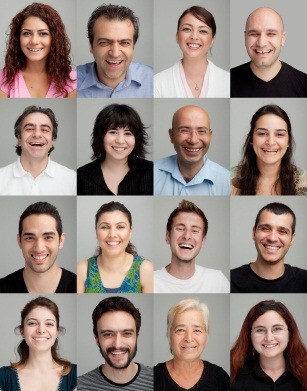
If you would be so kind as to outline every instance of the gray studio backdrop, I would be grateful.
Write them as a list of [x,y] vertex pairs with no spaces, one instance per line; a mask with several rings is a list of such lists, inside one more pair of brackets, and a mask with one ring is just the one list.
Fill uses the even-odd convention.
[[[70,40],[71,44],[71,53],[72,63],[75,65],[79,64],[76,61],[76,41],[75,36],[76,32],[76,7],[75,0],[44,0],[43,3],[51,6],[59,13],[64,24],[66,29],[66,32]],[[16,14],[24,9],[28,5],[32,4],[34,2],[30,0],[17,0],[13,1],[9,0],[1,0],[0,27],[1,25],[0,53],[1,57],[0,58],[1,69],[4,65],[6,50],[6,36],[8,32],[9,25]]]
[[117,201],[125,205],[131,213],[133,229],[131,241],[136,247],[139,255],[141,255],[146,259],[150,260],[154,263],[153,255],[154,251],[153,214],[153,197],[139,196],[120,196],[116,197],[108,196],[79,196],[77,200],[77,235],[78,239],[77,246],[77,257],[78,261],[89,258],[94,255],[96,249],[98,244],[96,237],[95,224],[95,215],[102,204],[113,201]]
[[303,169],[307,169],[307,156],[306,152],[307,148],[307,140],[305,131],[307,120],[306,103],[306,99],[295,98],[289,99],[285,98],[281,99],[275,98],[265,98],[243,99],[240,98],[236,99],[232,99],[230,104],[231,120],[231,137],[230,141],[231,159],[231,167],[237,166],[242,157],[242,148],[246,139],[246,137],[250,129],[250,122],[254,114],[257,110],[265,105],[272,104],[276,104],[286,111],[290,119],[292,128],[292,134],[296,144],[296,148],[294,151],[294,159],[297,166]]
[[72,196],[41,197],[35,196],[25,196],[21,197],[17,196],[0,196],[0,215],[1,217],[0,232],[2,247],[2,256],[3,260],[0,264],[0,278],[23,267],[25,263],[22,253],[18,245],[17,240],[19,217],[29,205],[38,201],[48,202],[57,207],[62,220],[63,228],[63,232],[66,233],[66,237],[63,248],[59,251],[58,260],[59,265],[73,272],[76,272],[76,197]]
[[[108,294],[79,294],[77,297],[77,332],[78,376],[79,376],[101,365],[104,361],[95,342],[93,331],[92,316],[93,311],[100,301],[108,297],[115,296]],[[138,347],[137,354],[134,360],[136,362],[151,366],[153,365],[153,295],[143,294],[144,295],[134,294],[126,295],[115,295],[125,297],[133,303],[135,307],[139,309],[142,321],[138,341]]]
[[153,27],[152,23],[153,5],[152,6],[153,0],[123,0],[119,2],[112,0],[113,1],[90,0],[85,1],[81,0],[76,0],[77,8],[77,18],[76,25],[78,26],[77,31],[78,52],[76,54],[76,64],[78,65],[94,61],[90,50],[89,41],[87,37],[87,24],[91,14],[96,8],[104,3],[125,6],[131,9],[139,19],[140,24],[139,37],[135,47],[133,61],[139,62],[148,65],[153,66],[153,32],[152,34]]
[[[0,297],[0,308],[5,310],[5,317],[2,313],[1,320],[1,324],[0,328],[2,336],[0,362],[0,367],[10,365],[10,361],[15,362],[18,360],[17,347],[22,339],[20,335],[15,335],[14,328],[20,325],[21,317],[20,313],[26,304],[39,295],[29,294],[12,294],[6,295],[2,294]],[[62,357],[76,364],[76,333],[76,295],[72,294],[67,294],[47,295],[41,295],[55,302],[59,308],[60,320],[60,326],[63,326],[66,330],[64,335],[59,336],[59,352]]]
[[264,206],[272,202],[280,202],[287,205],[292,209],[296,216],[296,238],[285,258],[285,263],[305,269],[307,269],[306,253],[307,211],[307,205],[305,197],[285,196],[280,197],[276,196],[242,196],[238,197],[231,197],[230,204],[230,215],[231,219],[230,230],[230,262],[231,268],[237,267],[244,264],[247,264],[256,260],[257,254],[252,236],[252,231],[258,211]]
[[205,294],[190,295],[174,294],[154,294],[154,361],[155,365],[160,362],[165,362],[173,357],[170,352],[168,340],[166,336],[167,324],[167,313],[171,306],[177,303],[181,300],[190,298],[197,299],[201,302],[205,303],[209,308],[210,316],[209,335],[207,339],[207,343],[201,358],[222,367],[225,370],[229,373],[229,338],[230,316],[229,295]]
[[168,131],[172,125],[172,118],[175,112],[180,108],[187,105],[196,105],[201,107],[207,111],[210,117],[211,121],[212,137],[210,146],[207,154],[209,159],[228,169],[229,168],[230,144],[230,108],[229,99],[218,98],[210,99],[186,99],[177,98],[173,99],[154,99],[154,141],[153,145],[154,149],[154,161],[166,156],[173,155],[176,153],[169,137]]
[[154,0],[154,72],[157,73],[172,66],[182,58],[182,53],[176,41],[177,23],[180,16],[187,8],[196,5],[201,5],[211,12],[215,19],[216,25],[216,34],[214,44],[212,50],[212,55],[208,54],[208,59],[218,66],[228,71],[229,69],[229,56],[230,52],[229,37],[230,20],[229,17],[229,0],[223,0],[218,1],[212,0],[208,0],[205,2],[196,2],[192,0],[183,0],[179,2],[176,0]]
[[286,33],[287,33],[285,45],[281,50],[281,54],[280,59],[302,71],[307,73],[307,59],[304,50],[298,50],[298,39],[302,38],[302,29],[306,22],[307,3],[303,0],[294,0],[290,3],[286,1],[272,0],[265,1],[261,0],[248,1],[244,0],[231,0],[230,5],[230,17],[231,23],[230,38],[231,48],[230,61],[231,67],[237,66],[243,63],[251,61],[246,51],[244,40],[244,33],[246,20],[250,13],[260,7],[266,6],[272,8],[278,12],[283,19]]
[[155,245],[154,250],[154,257],[155,261],[154,266],[156,270],[160,269],[170,263],[171,259],[171,254],[170,247],[165,241],[166,226],[168,218],[171,213],[179,204],[182,199],[185,199],[194,202],[206,215],[208,222],[208,231],[205,245],[196,259],[196,263],[204,267],[221,270],[229,280],[229,250],[230,246],[229,241],[229,197],[218,196],[212,197],[203,197],[199,196],[191,197],[155,197],[154,199],[154,241]]
[[279,301],[286,305],[286,306],[294,318],[297,324],[304,342],[306,345],[307,339],[307,318],[306,311],[302,309],[306,307],[306,294],[232,294],[230,297],[230,337],[231,347],[235,342],[241,329],[244,320],[249,310],[258,303],[264,300],[274,300]]
[[9,99],[1,99],[0,104],[0,112],[6,115],[1,115],[1,122],[0,127],[1,133],[0,156],[0,167],[10,164],[17,160],[17,155],[15,151],[17,140],[14,134],[14,126],[17,119],[23,112],[26,107],[34,105],[44,108],[49,108],[53,111],[58,122],[58,136],[54,143],[55,148],[52,152],[50,156],[52,160],[71,169],[76,169],[76,99],[29,99],[15,99],[13,102]]
[[147,149],[149,153],[145,156],[147,160],[152,160],[153,130],[153,108],[152,99],[118,99],[114,100],[108,99],[78,99],[77,106],[77,166],[79,167],[88,163],[91,161],[91,156],[93,152],[91,146],[91,136],[96,118],[100,111],[105,107],[111,104],[117,103],[118,104],[125,104],[137,111],[143,123],[147,127],[146,131],[149,136],[148,145]]

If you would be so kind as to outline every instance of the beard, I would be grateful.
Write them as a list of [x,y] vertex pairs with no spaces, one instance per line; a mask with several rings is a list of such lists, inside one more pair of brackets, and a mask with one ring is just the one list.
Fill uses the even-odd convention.
[[[115,369],[124,369],[128,367],[137,353],[137,344],[135,344],[134,348],[130,350],[129,348],[120,348],[110,347],[106,350],[103,350],[99,343],[99,349],[101,354],[105,360],[106,363],[111,367]],[[125,362],[119,363],[113,362],[112,358],[110,356],[112,353],[112,351],[117,351],[119,350],[129,354]]]

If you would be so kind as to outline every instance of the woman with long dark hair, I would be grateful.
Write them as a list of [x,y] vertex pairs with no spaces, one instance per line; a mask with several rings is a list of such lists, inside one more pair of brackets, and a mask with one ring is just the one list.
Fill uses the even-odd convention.
[[292,132],[291,122],[287,114],[283,109],[276,105],[270,105],[261,106],[252,117],[250,130],[246,138],[242,151],[243,157],[239,165],[231,170],[231,195],[307,195],[307,177],[306,172],[295,165],[293,159],[293,154],[295,143]]

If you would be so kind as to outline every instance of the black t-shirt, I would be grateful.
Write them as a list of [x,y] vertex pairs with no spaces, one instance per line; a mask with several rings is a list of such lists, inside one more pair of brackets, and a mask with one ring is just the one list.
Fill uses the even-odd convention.
[[[29,293],[25,284],[23,277],[23,273],[24,267],[8,275],[0,280],[0,293]],[[76,293],[76,274],[69,271],[61,267],[62,271],[62,274],[58,285],[55,293]]]
[[249,358],[247,361],[245,366],[231,385],[231,391],[269,391],[273,390],[280,391],[302,391],[302,387],[300,383],[297,378],[295,378],[289,368],[274,382],[261,368],[258,361],[258,359],[255,355],[255,358]]
[[[153,195],[153,162],[143,159],[135,159],[131,165],[130,169],[119,185],[118,190],[118,195]],[[115,195],[107,186],[102,173],[99,160],[95,160],[77,169],[77,194],[80,195]]]
[[280,71],[274,78],[267,82],[257,77],[252,71],[250,67],[250,62],[231,69],[230,73],[231,75],[231,97],[307,97],[307,74],[304,73],[283,62]]
[[[200,379],[189,391],[199,390],[204,391],[228,391],[230,387],[230,382],[228,374],[220,367],[207,361],[204,361],[204,369]],[[165,363],[158,363],[154,368],[154,391],[183,391],[184,389],[179,386],[171,377],[168,371]]]
[[265,279],[257,275],[251,268],[250,263],[231,270],[231,293],[307,293],[307,270],[306,270],[286,264],[284,274],[279,278],[271,280]]

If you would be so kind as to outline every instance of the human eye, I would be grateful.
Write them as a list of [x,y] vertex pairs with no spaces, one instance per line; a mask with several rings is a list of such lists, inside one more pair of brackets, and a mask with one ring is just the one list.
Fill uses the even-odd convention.
[[186,32],[191,32],[191,28],[187,27],[183,27],[181,31]]
[[200,230],[196,229],[195,229],[191,231],[193,232],[191,233],[195,234],[199,234]]
[[102,47],[107,46],[111,43],[107,40],[99,40],[98,43],[99,46],[104,46]]
[[50,327],[54,327],[55,325],[55,323],[50,321],[51,322],[46,322],[46,326]]
[[126,136],[134,136],[134,134],[130,131],[125,131],[124,134]]
[[185,135],[189,134],[190,132],[190,130],[186,128],[181,128],[179,131],[180,134]]
[[284,132],[277,132],[277,137],[281,138],[286,136],[286,133]]
[[178,328],[176,328],[175,331],[176,334],[181,334],[185,331],[184,328],[180,327]]
[[31,320],[27,322],[27,325],[30,326],[34,326],[38,323],[36,321],[32,320]]
[[47,31],[43,31],[38,34],[43,37],[49,36],[49,32]]
[[259,335],[263,335],[266,334],[266,329],[262,327],[259,327],[254,329],[255,334]]
[[27,37],[31,35],[32,34],[28,31],[23,31],[22,34],[22,36]]
[[122,41],[120,42],[121,46],[126,47],[130,46],[131,44],[131,42],[129,41]]
[[107,133],[111,135],[115,135],[119,133],[118,132],[117,130],[110,129],[112,130],[108,130]]
[[176,229],[176,231],[181,232],[185,229],[184,228],[183,226],[178,226],[174,229]]
[[121,230],[125,229],[127,227],[124,225],[118,225],[117,228]]
[[34,237],[32,236],[24,236],[24,240],[27,242],[30,242],[34,240]]
[[201,29],[200,31],[199,29],[199,33],[204,35],[209,33],[209,31],[205,29]]
[[50,133],[51,131],[51,129],[47,127],[44,127],[41,129],[43,133]]
[[133,335],[133,332],[131,331],[124,331],[123,334],[124,337],[129,338]]

